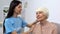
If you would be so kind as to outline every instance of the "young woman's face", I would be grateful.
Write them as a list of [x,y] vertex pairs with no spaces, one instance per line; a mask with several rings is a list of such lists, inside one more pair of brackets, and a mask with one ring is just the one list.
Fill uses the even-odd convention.
[[22,8],[22,4],[20,4],[16,6],[14,10],[16,12],[14,13],[21,14]]
[[37,13],[36,11],[36,17],[38,21],[42,21],[46,19],[46,15],[42,12],[38,11]]

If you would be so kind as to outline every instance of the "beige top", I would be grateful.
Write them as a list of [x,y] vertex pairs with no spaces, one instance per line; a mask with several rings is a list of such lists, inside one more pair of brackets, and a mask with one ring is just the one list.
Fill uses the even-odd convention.
[[31,34],[57,34],[57,28],[55,24],[49,22],[45,22],[47,23],[43,26],[42,26],[39,24],[37,24],[33,25],[31,29],[29,30],[33,33]]

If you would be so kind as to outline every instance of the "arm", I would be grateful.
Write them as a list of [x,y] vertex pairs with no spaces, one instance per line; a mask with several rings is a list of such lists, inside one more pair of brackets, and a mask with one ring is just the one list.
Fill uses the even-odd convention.
[[37,23],[38,21],[37,20],[34,22],[30,24],[27,24],[25,20],[22,19],[23,25],[24,28],[26,26],[30,28],[33,27],[31,26]]
[[12,21],[11,21],[7,19],[5,21],[5,27],[6,33],[14,34],[18,34],[17,33],[15,30],[14,26],[11,24],[13,24]]
[[30,24],[27,24],[27,27],[31,28],[31,27],[33,24],[34,23]]
[[39,21],[36,21],[30,24],[27,24],[27,27],[31,27],[30,28]]

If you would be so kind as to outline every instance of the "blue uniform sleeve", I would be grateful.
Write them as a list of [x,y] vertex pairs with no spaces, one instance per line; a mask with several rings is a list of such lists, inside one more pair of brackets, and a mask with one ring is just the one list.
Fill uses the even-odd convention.
[[24,20],[22,20],[22,27],[23,27],[27,26],[27,22]]
[[14,31],[15,29],[13,26],[13,24],[10,20],[6,19],[5,21],[5,25],[6,33],[9,33]]

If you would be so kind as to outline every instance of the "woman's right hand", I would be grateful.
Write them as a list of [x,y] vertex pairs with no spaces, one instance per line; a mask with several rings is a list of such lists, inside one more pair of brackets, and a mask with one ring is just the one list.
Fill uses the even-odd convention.
[[35,24],[40,21],[38,20],[37,20],[32,23]]

